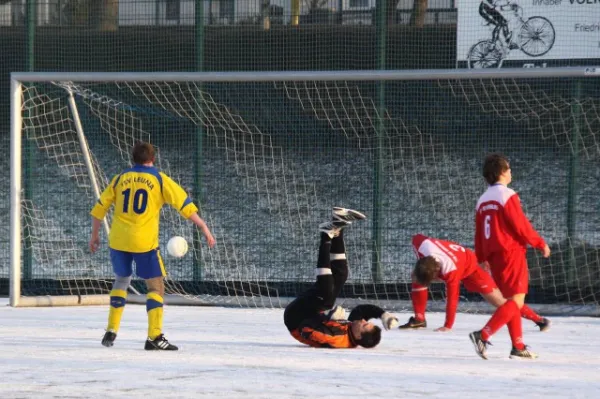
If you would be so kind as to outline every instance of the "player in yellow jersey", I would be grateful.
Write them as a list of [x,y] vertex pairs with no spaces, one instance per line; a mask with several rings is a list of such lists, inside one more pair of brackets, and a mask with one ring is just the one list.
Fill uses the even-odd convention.
[[132,264],[135,260],[137,276],[145,279],[148,291],[146,303],[148,318],[148,337],[145,344],[145,350],[178,350],[176,346],[169,343],[162,333],[163,314],[164,280],[166,272],[159,250],[159,228],[160,210],[165,203],[171,205],[185,218],[190,220],[200,228],[208,244],[212,249],[216,242],[205,222],[198,214],[198,209],[181,186],[154,167],[155,153],[153,145],[145,142],[138,142],[133,146],[132,155],[134,166],[113,177],[111,181],[92,210],[92,234],[89,244],[92,254],[100,247],[99,233],[102,221],[113,204],[114,212],[109,237],[110,258],[116,278],[110,293],[110,306],[107,329],[102,342],[103,346],[111,347],[116,339],[132,276]]

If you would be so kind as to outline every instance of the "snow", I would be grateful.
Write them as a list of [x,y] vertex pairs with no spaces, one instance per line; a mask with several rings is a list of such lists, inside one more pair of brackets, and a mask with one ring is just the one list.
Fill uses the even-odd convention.
[[[428,313],[429,329],[417,331],[385,331],[380,345],[374,349],[335,350],[307,348],[294,340],[283,325],[283,311],[279,309],[257,309],[169,306],[165,308],[165,335],[181,349],[177,352],[148,352],[143,350],[146,326],[146,312],[143,306],[130,304],[126,308],[118,338],[113,349],[100,346],[107,315],[107,307],[31,308],[10,308],[6,299],[0,299],[0,374],[0,395],[3,399],[22,398],[273,398],[350,398],[354,397],[399,398],[439,397],[444,398],[596,398],[600,392],[600,319],[577,317],[554,318],[550,332],[542,333],[529,321],[523,320],[525,342],[541,356],[538,360],[509,360],[510,342],[505,328],[493,337],[487,362],[476,355],[467,334],[483,326],[490,315],[459,314],[453,332],[436,334],[432,329],[443,324],[444,314]],[[398,317],[404,322],[410,315],[402,312]]]

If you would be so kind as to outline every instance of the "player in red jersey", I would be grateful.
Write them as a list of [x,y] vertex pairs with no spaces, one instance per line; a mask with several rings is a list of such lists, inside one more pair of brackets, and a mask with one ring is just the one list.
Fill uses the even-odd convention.
[[412,244],[418,259],[413,272],[413,291],[411,295],[415,316],[410,318],[409,322],[399,328],[416,328],[415,325],[426,326],[424,315],[427,303],[427,290],[431,282],[436,279],[444,281],[446,285],[446,319],[444,325],[434,331],[448,331],[452,329],[455,319],[459,299],[460,283],[462,282],[468,291],[481,294],[485,300],[495,307],[500,307],[506,302],[490,275],[478,265],[475,253],[471,250],[451,241],[442,240],[418,234],[412,237]]
[[550,249],[542,237],[536,232],[523,212],[519,197],[515,191],[506,186],[512,181],[511,169],[508,159],[500,154],[490,154],[485,159],[483,167],[483,175],[489,186],[485,193],[479,198],[476,208],[475,251],[478,262],[489,264],[492,275],[501,292],[508,301],[498,309],[488,324],[480,331],[472,332],[470,336],[478,354],[484,358],[489,337],[506,323],[513,340],[513,347],[510,357],[533,358],[538,356],[528,351],[522,340],[521,316],[549,325],[548,321],[536,314],[523,303],[528,292],[528,268],[526,258],[527,244],[539,250],[545,258],[550,257]]

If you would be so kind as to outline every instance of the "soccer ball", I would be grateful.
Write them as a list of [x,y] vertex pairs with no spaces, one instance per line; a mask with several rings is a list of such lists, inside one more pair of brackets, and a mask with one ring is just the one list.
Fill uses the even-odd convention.
[[181,258],[187,253],[188,249],[188,243],[183,237],[179,236],[174,236],[168,241],[167,246],[167,250],[168,254],[176,258]]

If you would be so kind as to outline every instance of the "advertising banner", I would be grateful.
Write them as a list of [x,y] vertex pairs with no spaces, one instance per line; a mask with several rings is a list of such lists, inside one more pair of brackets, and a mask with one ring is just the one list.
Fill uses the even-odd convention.
[[536,67],[571,65],[585,65],[600,64],[600,0],[456,0],[458,10],[457,33],[457,68]]

